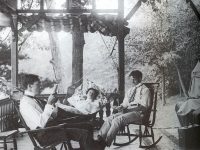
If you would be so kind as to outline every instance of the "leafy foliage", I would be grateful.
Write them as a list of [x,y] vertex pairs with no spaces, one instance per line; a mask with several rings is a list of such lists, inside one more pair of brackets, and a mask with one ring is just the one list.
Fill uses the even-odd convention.
[[199,42],[200,38],[199,27],[199,23],[193,11],[185,4],[180,1],[161,1],[147,1],[147,4],[152,7],[156,7],[149,16],[153,18],[151,24],[151,28],[145,27],[141,28],[137,27],[133,27],[131,33],[125,40],[125,47],[126,51],[125,56],[126,60],[125,63],[127,70],[131,70],[134,68],[144,68],[145,74],[147,75],[145,79],[147,81],[161,82],[163,74],[162,75],[162,70],[164,67],[164,74],[166,78],[166,90],[167,95],[172,95],[176,94],[180,91],[180,87],[179,78],[177,74],[176,65],[179,69],[185,86],[189,89],[190,78],[190,74],[192,70],[196,63],[196,57],[199,53]]

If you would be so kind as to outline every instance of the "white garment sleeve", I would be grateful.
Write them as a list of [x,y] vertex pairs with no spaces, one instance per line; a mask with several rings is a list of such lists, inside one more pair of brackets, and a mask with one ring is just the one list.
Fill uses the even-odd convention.
[[45,111],[41,111],[41,110],[37,108],[38,107],[30,104],[23,105],[23,103],[20,107],[20,111],[26,123],[29,127],[31,129],[36,129],[37,127],[41,127],[41,128],[45,127],[45,126],[47,122],[51,116],[52,112],[54,111],[54,107],[52,105],[46,104],[44,110]]

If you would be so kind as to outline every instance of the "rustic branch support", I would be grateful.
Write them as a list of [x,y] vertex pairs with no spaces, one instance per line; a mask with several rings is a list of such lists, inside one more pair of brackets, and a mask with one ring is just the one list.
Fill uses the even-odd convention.
[[18,30],[18,26],[17,15],[15,14],[13,15],[12,16],[11,23],[12,35],[11,50],[11,67],[12,65],[11,74],[11,79],[13,90],[12,88],[13,92],[15,90],[14,87],[17,87],[18,83],[18,32],[17,28]]
[[84,33],[80,32],[81,31],[74,30],[72,33],[73,48],[72,53],[72,86],[73,84],[76,88],[77,87],[82,84],[83,80],[83,51],[85,42],[84,39]]
[[190,5],[192,8],[195,14],[198,18],[200,21],[200,13],[197,9],[192,0],[186,0],[187,3],[190,3]]
[[124,11],[124,0],[118,0],[118,4],[119,10],[118,15],[119,19],[118,26],[118,37],[117,35],[118,41],[118,48],[119,60],[118,77],[118,85],[119,93],[121,96],[122,97],[124,96],[125,84],[125,75],[124,62],[125,58],[124,49],[124,32],[123,27]]

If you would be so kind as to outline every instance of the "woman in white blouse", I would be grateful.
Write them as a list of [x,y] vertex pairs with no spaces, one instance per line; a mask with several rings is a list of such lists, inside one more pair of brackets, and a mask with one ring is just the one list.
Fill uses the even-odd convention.
[[99,94],[99,91],[93,88],[89,88],[86,92],[87,96],[86,100],[82,100],[78,99],[76,101],[76,98],[72,98],[68,100],[69,104],[71,105],[81,112],[81,113],[86,114],[92,114],[100,110],[103,105],[104,102],[100,99],[97,98]]

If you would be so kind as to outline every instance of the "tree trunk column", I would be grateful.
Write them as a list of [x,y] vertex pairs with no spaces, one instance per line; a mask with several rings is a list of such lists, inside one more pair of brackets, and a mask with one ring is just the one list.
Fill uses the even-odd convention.
[[17,15],[15,14],[16,15],[12,15],[11,25],[12,31],[12,35],[11,50],[11,67],[12,65],[11,74],[12,90],[12,91],[17,90],[14,88],[18,86],[18,37],[17,22]]
[[59,43],[58,41],[58,37],[56,32],[54,31],[48,33],[50,42],[52,57],[52,61],[51,61],[53,68],[56,82],[59,83],[58,88],[58,92],[60,93],[64,93],[64,88],[63,84],[64,86],[63,75],[62,68],[61,64],[62,65],[60,53],[60,49],[58,43]]
[[83,50],[85,42],[84,39],[84,33],[83,33],[79,31],[74,31],[73,30],[72,35],[73,44],[72,49],[73,47],[72,52],[72,86],[73,84],[76,88],[77,87],[82,84],[83,80]]
[[124,33],[123,28],[124,30],[123,26],[124,27],[123,21],[124,15],[124,0],[118,0],[118,4],[119,6],[118,10],[119,8],[118,17],[119,17],[118,24],[118,37],[117,35],[118,41],[118,46],[119,60],[118,77],[118,85],[119,93],[122,98],[120,103],[121,103],[124,96],[125,82],[125,70],[124,63],[125,59],[124,44]]

